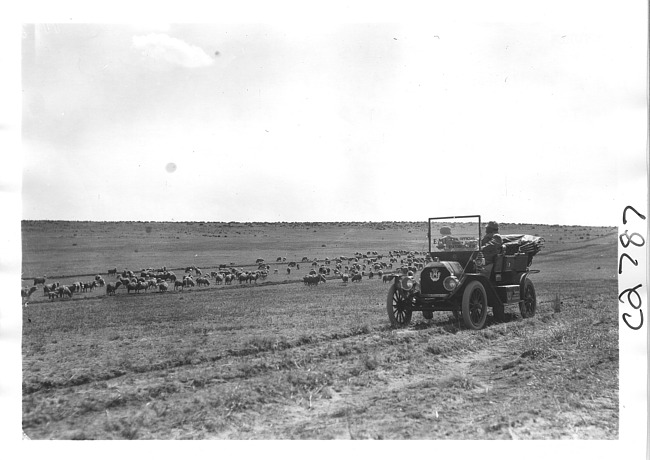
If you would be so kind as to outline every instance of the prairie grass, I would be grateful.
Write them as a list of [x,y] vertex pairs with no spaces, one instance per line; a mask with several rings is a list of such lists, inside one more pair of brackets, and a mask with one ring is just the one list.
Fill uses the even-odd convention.
[[[616,309],[611,308],[615,283],[616,262],[598,261],[602,269],[596,270],[592,259],[616,237],[589,240],[593,245],[564,265],[567,255],[559,250],[580,240],[568,231],[561,240],[548,245],[535,267],[543,272],[532,276],[539,296],[537,316],[521,321],[516,308],[508,310],[505,323],[488,322],[482,331],[469,331],[447,312],[436,313],[430,321],[415,312],[411,327],[396,330],[389,326],[385,309],[387,286],[377,279],[346,285],[335,279],[311,289],[299,283],[187,290],[183,293],[128,295],[122,290],[114,297],[90,297],[71,302],[47,302],[28,306],[30,320],[23,323],[23,426],[33,438],[99,439],[208,438],[322,438],[503,437],[524,408],[541,412],[556,426],[578,426],[556,414],[578,410],[589,426],[601,426],[606,434],[616,436],[616,421],[600,425],[589,416],[598,412],[616,413],[618,346]],[[316,226],[312,228],[251,226],[204,223],[198,236],[190,223],[171,225],[151,223],[149,233],[137,227],[107,223],[104,236],[89,240],[92,225],[69,226],[63,222],[55,225],[61,234],[48,254],[69,250],[68,230],[74,228],[79,246],[69,260],[53,257],[41,266],[44,228],[28,233],[24,273],[96,273],[98,259],[107,267],[175,265],[210,266],[287,255],[290,259],[304,255],[337,256],[351,251],[420,244],[424,233],[421,224],[386,225],[379,238],[371,225]],[[490,397],[501,397],[499,408],[487,407],[486,396],[477,393],[490,385]],[[290,253],[278,230],[297,232]],[[223,246],[215,250],[215,232],[228,232]],[[277,275],[276,280],[296,279],[305,273],[305,267],[289,276]],[[270,241],[252,237],[262,229],[271,231]],[[328,426],[332,418],[345,424],[342,432]],[[113,241],[111,232],[125,230],[124,241]],[[138,239],[139,253],[123,250]],[[266,428],[280,419],[286,422],[282,427]],[[405,241],[406,227],[414,233]],[[477,434],[480,426],[491,428]],[[538,225],[540,234],[549,229]]]

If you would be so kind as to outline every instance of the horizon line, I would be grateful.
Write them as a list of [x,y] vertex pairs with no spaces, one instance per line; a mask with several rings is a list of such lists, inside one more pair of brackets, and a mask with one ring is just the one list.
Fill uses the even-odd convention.
[[[192,221],[185,220],[181,221],[169,220],[83,220],[61,219],[21,219],[21,222],[54,222],[77,223],[156,223],[179,224],[195,223],[228,224],[339,224],[343,223],[350,224],[375,224],[398,223],[419,223],[426,224],[428,221],[417,221],[399,220],[389,221],[385,220],[381,221],[349,221],[345,220],[335,221],[218,221],[198,220]],[[590,227],[616,228],[616,225],[598,225],[576,224],[555,224],[528,222],[499,222],[500,225],[526,225]]]

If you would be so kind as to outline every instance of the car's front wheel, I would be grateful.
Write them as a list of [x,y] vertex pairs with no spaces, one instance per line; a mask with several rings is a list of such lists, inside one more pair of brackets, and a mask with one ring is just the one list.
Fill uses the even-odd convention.
[[486,320],[488,307],[487,302],[487,297],[485,289],[479,281],[474,280],[467,285],[463,293],[462,306],[462,314],[465,325],[470,329],[477,330],[483,328]]
[[412,310],[409,308],[410,304],[410,300],[404,295],[403,291],[394,284],[393,284],[389,290],[387,298],[387,312],[392,326],[397,327],[402,327],[406,326],[410,323],[412,315]]

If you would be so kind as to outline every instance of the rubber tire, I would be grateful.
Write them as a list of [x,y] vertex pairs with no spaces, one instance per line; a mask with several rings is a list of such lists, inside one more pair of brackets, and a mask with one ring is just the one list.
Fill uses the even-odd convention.
[[390,322],[393,327],[404,327],[410,324],[412,316],[412,310],[401,310],[397,309],[395,304],[402,302],[406,305],[408,301],[402,296],[402,292],[394,283],[389,290],[387,298],[387,311]]
[[520,311],[522,318],[529,318],[534,316],[536,312],[536,294],[534,285],[530,279],[526,278],[523,283],[521,287],[521,296]]
[[[485,289],[479,281],[474,280],[468,283],[463,293],[462,306],[462,314],[464,323],[467,328],[474,330],[479,330],[483,328],[486,322],[488,305],[487,304],[487,297]],[[481,302],[482,308],[480,312],[480,316],[474,320],[471,313],[470,306],[470,300],[477,300]],[[479,293],[480,297],[475,299],[476,295],[475,293]]]

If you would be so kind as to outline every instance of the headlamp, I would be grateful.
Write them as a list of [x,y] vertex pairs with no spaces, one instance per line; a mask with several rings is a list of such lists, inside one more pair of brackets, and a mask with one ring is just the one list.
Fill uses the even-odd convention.
[[458,285],[459,281],[454,275],[446,277],[443,281],[443,286],[446,290],[450,291],[453,291]]
[[483,252],[479,252],[475,260],[475,263],[478,268],[480,268],[484,266],[485,264],[485,259],[482,253]]

